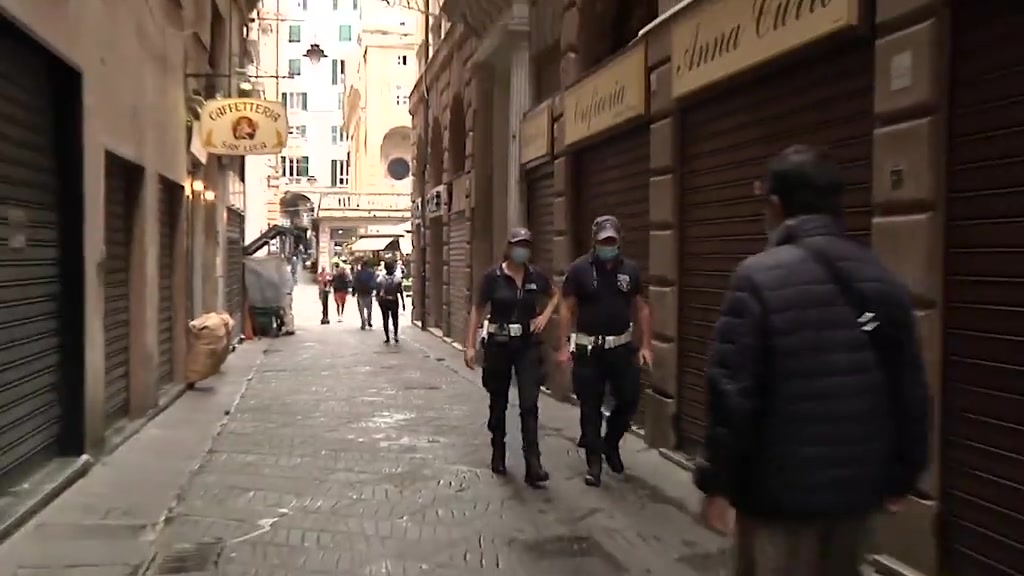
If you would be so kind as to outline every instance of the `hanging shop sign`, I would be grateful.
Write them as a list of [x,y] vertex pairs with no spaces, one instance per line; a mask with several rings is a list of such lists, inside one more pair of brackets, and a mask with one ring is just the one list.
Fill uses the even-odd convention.
[[638,117],[645,116],[647,111],[648,96],[646,62],[646,43],[642,41],[625,53],[567,90],[564,95],[565,144],[570,145]]
[[552,115],[550,101],[544,103],[530,111],[525,115],[520,124],[519,135],[520,163],[525,164],[537,159],[550,155],[552,151]]
[[671,29],[673,74],[672,87],[673,96],[677,98],[755,66],[832,33],[859,25],[861,11],[860,0],[802,0],[798,2],[773,0],[714,0],[694,3],[677,13]]
[[208,152],[224,156],[267,155],[280,153],[287,144],[288,128],[287,112],[282,103],[257,99],[241,98],[208,100],[202,111],[199,126],[203,146]]

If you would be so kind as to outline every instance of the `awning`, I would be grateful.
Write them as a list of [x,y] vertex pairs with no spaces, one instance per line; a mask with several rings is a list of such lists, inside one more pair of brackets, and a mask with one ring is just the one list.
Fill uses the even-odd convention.
[[400,250],[403,255],[407,255],[412,254],[413,250],[413,246],[412,242],[411,237],[403,237],[399,239]]
[[367,237],[361,238],[354,243],[350,249],[355,252],[374,252],[383,250],[397,238],[397,236],[386,236],[382,237]]

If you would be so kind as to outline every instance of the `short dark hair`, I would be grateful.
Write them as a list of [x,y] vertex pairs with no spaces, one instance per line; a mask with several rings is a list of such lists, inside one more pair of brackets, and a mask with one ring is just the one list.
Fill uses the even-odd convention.
[[767,194],[777,197],[786,218],[815,214],[826,214],[838,217],[842,215],[842,197],[844,190],[844,185],[838,165],[821,151],[810,146],[796,145],[786,149],[768,162],[765,184]]

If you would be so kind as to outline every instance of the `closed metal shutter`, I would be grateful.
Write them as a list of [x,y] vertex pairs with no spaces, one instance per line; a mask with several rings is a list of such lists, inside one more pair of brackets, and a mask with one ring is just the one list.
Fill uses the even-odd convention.
[[554,166],[550,161],[530,168],[525,173],[527,200],[528,225],[533,235],[533,264],[549,275],[554,274],[554,254],[553,247],[555,235],[554,206],[555,195],[554,184]]
[[[62,416],[60,400],[66,381],[61,371],[63,337],[60,315],[60,278],[59,170],[56,150],[53,89],[47,72],[49,63],[38,48],[24,45],[5,28],[0,37],[0,202],[0,324],[0,476],[6,484],[17,481],[31,464],[56,455]],[[71,374],[69,380],[81,386],[81,374]]]
[[[646,124],[628,130],[624,133],[607,136],[605,140],[582,150],[578,155],[577,188],[577,218],[575,224],[579,254],[589,251],[591,246],[591,226],[594,219],[604,214],[617,217],[623,229],[622,255],[632,260],[641,268],[646,287],[649,269],[649,229],[650,131]],[[636,425],[642,426],[645,418],[642,402],[633,420]],[[641,376],[644,389],[650,389],[652,384],[651,374],[645,369]]]
[[785,72],[766,76],[686,108],[681,116],[681,192],[682,214],[680,277],[681,285],[678,396],[678,436],[685,451],[695,453],[703,444],[705,424],[705,367],[712,329],[719,316],[721,302],[732,272],[742,259],[764,249],[766,241],[763,218],[764,200],[753,196],[753,183],[762,176],[768,158],[794,144],[821,146],[840,164],[848,188],[846,197],[848,230],[858,239],[868,242],[871,222],[870,192],[873,119],[873,43],[862,41],[813,56],[813,61],[796,63]]
[[105,397],[108,427],[128,415],[128,404],[130,349],[130,276],[132,233],[132,223],[138,192],[141,187],[143,175],[141,168],[111,153],[107,153],[105,165],[105,244],[106,248],[104,325],[106,334],[105,347]]
[[159,234],[160,240],[158,302],[158,374],[157,383],[162,389],[173,381],[174,332],[174,299],[173,280],[175,247],[174,242],[174,234],[177,222],[179,204],[182,192],[177,184],[161,179],[159,211]]
[[443,225],[440,215],[430,219],[428,225],[428,241],[426,255],[427,276],[426,280],[427,284],[426,305],[428,314],[427,327],[441,328],[443,323],[442,318],[444,305],[443,300],[444,271],[443,252],[444,245],[443,236]]
[[946,236],[945,341],[942,495],[942,574],[1024,575],[1024,464],[1024,304],[1024,52],[1020,48],[1024,14],[1018,1],[953,2],[953,59]]
[[227,211],[226,244],[226,276],[225,287],[226,295],[225,299],[227,311],[233,319],[235,323],[232,335],[232,342],[240,335],[242,327],[242,313],[244,294],[244,245],[243,241],[244,231],[244,216],[237,208],[229,207]]
[[471,220],[464,211],[452,213],[449,223],[449,251],[450,261],[449,318],[450,336],[458,341],[462,340],[465,334],[465,327],[468,316],[471,264],[470,242],[471,236]]

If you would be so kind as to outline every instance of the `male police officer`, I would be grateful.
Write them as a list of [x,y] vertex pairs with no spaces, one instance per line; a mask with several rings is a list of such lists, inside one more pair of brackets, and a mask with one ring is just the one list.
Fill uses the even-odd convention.
[[[618,445],[627,431],[640,399],[640,367],[652,361],[650,310],[642,294],[642,283],[638,264],[621,256],[621,226],[614,216],[602,216],[594,220],[592,228],[593,248],[590,253],[579,258],[568,268],[563,286],[560,316],[562,343],[558,358],[563,362],[573,361],[572,377],[573,389],[579,401],[581,434],[587,461],[586,485],[600,487],[603,456],[612,472],[622,475],[624,468]],[[603,417],[602,408],[607,383],[615,404],[608,418],[605,436],[601,438]],[[631,320],[635,313],[640,334],[639,351],[634,340]],[[575,325],[576,332],[570,345],[570,334]]]

